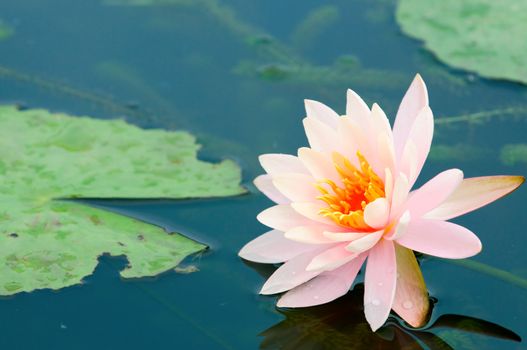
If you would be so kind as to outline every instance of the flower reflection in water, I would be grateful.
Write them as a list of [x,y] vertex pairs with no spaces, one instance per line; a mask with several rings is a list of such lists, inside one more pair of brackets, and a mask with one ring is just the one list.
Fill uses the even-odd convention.
[[[372,332],[364,316],[363,309],[363,284],[356,284],[353,289],[344,296],[331,303],[308,308],[290,309],[278,309],[285,319],[262,332],[260,335],[263,339],[260,345],[261,349],[329,349],[333,350],[348,349],[417,349],[446,350],[455,348],[448,341],[458,335],[466,342],[470,342],[472,338],[465,335],[472,334],[503,339],[519,343],[521,339],[516,333],[497,324],[470,316],[447,314],[435,316],[435,312],[431,313],[431,319],[426,327],[415,329],[410,327],[401,319],[391,316],[383,327],[376,332]],[[246,264],[252,267],[265,277],[269,276],[273,271],[270,266],[246,262]],[[469,348],[478,348],[475,343]]]

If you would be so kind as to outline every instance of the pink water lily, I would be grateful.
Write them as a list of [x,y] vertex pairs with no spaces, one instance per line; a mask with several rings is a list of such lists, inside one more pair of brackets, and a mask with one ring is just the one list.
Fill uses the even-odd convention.
[[310,147],[299,148],[297,156],[282,154],[265,154],[259,159],[267,174],[255,178],[255,186],[277,204],[258,214],[258,220],[273,229],[245,245],[239,253],[242,258],[260,263],[283,263],[262,287],[260,294],[274,294],[286,292],[278,301],[278,307],[304,307],[327,303],[347,293],[366,259],[364,302],[365,317],[374,331],[383,325],[392,309],[412,326],[419,327],[425,323],[429,307],[429,300],[425,283],[413,251],[445,258],[457,259],[470,257],[481,251],[481,242],[471,231],[448,220],[481,207],[513,191],[525,180],[520,176],[494,176],[463,179],[462,170],[452,169],[441,172],[419,188],[411,191],[428,155],[432,141],[434,122],[424,81],[417,75],[402,100],[392,129],[382,109],[376,103],[370,109],[355,92],[348,89],[346,115],[340,116],[324,104],[309,100],[305,101],[307,116],[303,122]]

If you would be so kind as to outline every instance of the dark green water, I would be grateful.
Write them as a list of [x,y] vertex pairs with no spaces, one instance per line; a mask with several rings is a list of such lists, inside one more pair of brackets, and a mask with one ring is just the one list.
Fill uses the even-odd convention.
[[[189,275],[168,273],[151,280],[121,281],[117,273],[126,263],[123,259],[103,257],[97,271],[82,284],[56,292],[42,291],[0,299],[0,346],[4,349],[129,349],[160,348],[223,349],[374,349],[449,349],[505,349],[522,349],[526,343],[500,338],[515,338],[501,326],[527,340],[527,274],[525,202],[527,195],[523,188],[505,199],[456,220],[479,234],[485,249],[472,260],[515,274],[516,278],[504,278],[440,260],[423,257],[421,266],[432,297],[437,299],[427,331],[407,330],[394,319],[379,334],[371,334],[362,315],[362,285],[334,304],[292,312],[275,310],[275,298],[255,294],[273,267],[244,264],[236,255],[242,245],[267,229],[255,220],[255,215],[271,203],[251,189],[250,180],[261,171],[256,161],[257,154],[269,152],[293,153],[306,143],[301,126],[304,98],[319,99],[343,113],[346,87],[354,88],[369,103],[378,102],[393,118],[399,101],[415,73],[420,72],[427,83],[433,109],[438,120],[434,142],[437,147],[419,179],[423,182],[444,168],[459,167],[469,176],[526,173],[527,151],[512,153],[504,145],[527,143],[527,88],[517,84],[487,80],[445,67],[421,48],[421,44],[402,35],[393,18],[394,5],[387,1],[328,1],[319,24],[299,26],[321,3],[314,1],[204,1],[154,6],[106,6],[102,0],[3,0],[0,4],[0,19],[15,29],[13,36],[0,42],[0,102],[107,118],[123,117],[141,127],[184,128],[196,134],[204,147],[201,158],[215,160],[227,157],[238,160],[251,194],[231,199],[182,202],[97,201],[92,203],[152,222],[211,245],[207,253],[186,260],[185,265],[196,265],[200,271]],[[446,122],[445,117],[466,115],[487,111],[491,117],[475,122]],[[504,110],[514,106],[514,114]]]

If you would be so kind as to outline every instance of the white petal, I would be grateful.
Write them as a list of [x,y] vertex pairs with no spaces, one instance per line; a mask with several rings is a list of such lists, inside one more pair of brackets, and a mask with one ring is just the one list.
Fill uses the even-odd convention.
[[361,238],[355,240],[348,244],[346,247],[347,250],[354,253],[360,253],[370,249],[378,243],[382,236],[384,232],[382,231],[373,232],[368,234]]
[[272,230],[256,238],[245,245],[238,254],[244,259],[255,262],[262,263],[280,263],[291,259],[296,256],[315,249],[316,246],[294,242],[284,237],[284,233],[277,230]]
[[339,115],[330,108],[322,103],[315,101],[306,99],[304,100],[307,117],[316,119],[322,122],[331,128],[336,129],[338,123]]
[[385,226],[389,217],[389,204],[386,198],[377,198],[377,199],[367,204],[364,210],[364,220],[368,226],[376,229],[381,228]]
[[301,161],[295,156],[287,154],[264,154],[259,156],[259,160],[261,165],[268,174],[272,175],[276,175],[284,173],[298,173],[309,174],[308,170],[304,167]]
[[310,172],[314,179],[321,180],[325,179],[329,179],[339,185],[342,184],[341,178],[336,169],[330,156],[306,147],[298,149],[298,156],[301,161]]
[[333,232],[325,231],[324,230],[323,235],[329,239],[336,242],[350,242],[363,237],[369,234],[368,232]]
[[324,227],[310,226],[300,226],[289,230],[285,232],[285,237],[290,240],[310,244],[320,244],[335,243],[334,241],[328,238],[323,234],[324,230]]
[[261,175],[256,177],[254,181],[254,185],[265,195],[274,202],[278,204],[286,204],[292,202],[288,198],[283,195],[274,185],[272,182],[272,179],[270,175]]
[[346,244],[340,244],[322,252],[313,258],[306,268],[307,271],[316,271],[314,270],[330,271],[335,269],[343,265],[348,262],[357,257],[357,254],[349,252],[346,248]]
[[263,224],[269,227],[282,231],[286,231],[295,227],[300,226],[307,225],[311,224],[311,221],[305,217],[297,213],[290,205],[285,204],[281,204],[266,209],[257,215],[257,220]]
[[306,135],[308,139],[310,146],[317,151],[330,153],[334,151],[338,151],[338,145],[337,132],[330,127],[316,119],[312,118],[304,118],[303,122]]
[[293,202],[298,202],[317,201],[316,197],[321,195],[320,191],[315,187],[316,181],[311,175],[297,174],[291,173],[273,176],[273,184],[281,193]]

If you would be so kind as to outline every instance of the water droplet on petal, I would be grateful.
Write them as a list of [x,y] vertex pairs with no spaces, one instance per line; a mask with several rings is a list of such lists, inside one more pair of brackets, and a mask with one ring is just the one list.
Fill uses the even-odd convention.
[[377,299],[373,299],[371,302],[372,305],[376,306],[380,305],[380,301]]
[[403,308],[407,309],[411,309],[413,307],[413,303],[411,301],[407,300],[408,301],[404,301],[403,304]]

